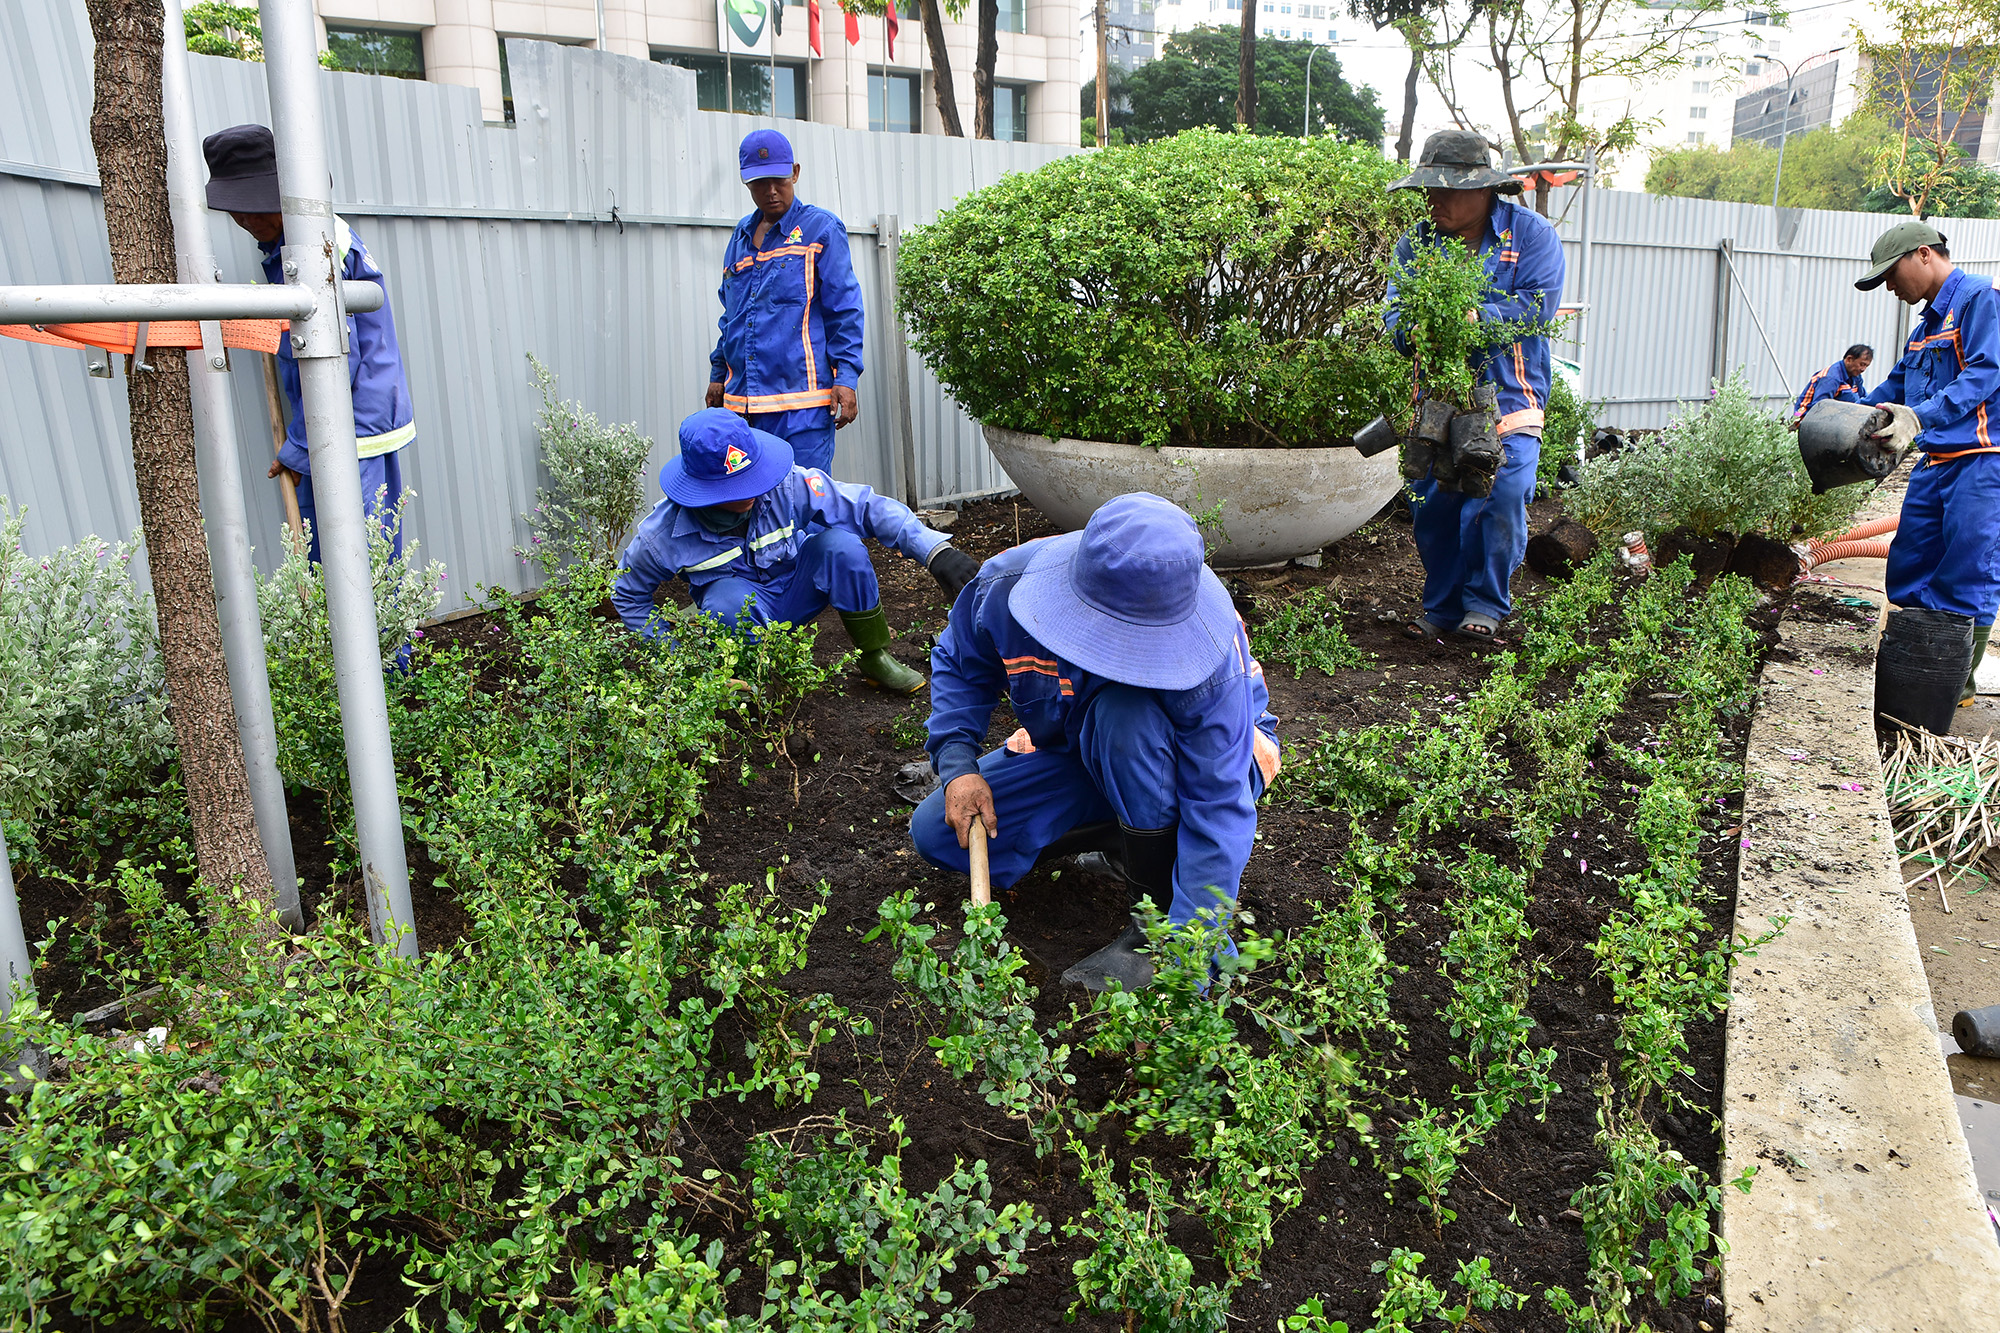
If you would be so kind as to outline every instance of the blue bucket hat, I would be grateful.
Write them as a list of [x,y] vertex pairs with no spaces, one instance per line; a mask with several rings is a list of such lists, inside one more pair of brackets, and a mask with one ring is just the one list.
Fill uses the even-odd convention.
[[700,410],[684,420],[679,429],[680,454],[665,465],[660,472],[660,484],[666,495],[680,505],[699,507],[754,498],[773,488],[791,471],[794,459],[791,445],[777,436],[752,428],[737,414],[720,408]]
[[742,180],[746,183],[758,179],[790,176],[795,166],[794,152],[791,145],[784,135],[774,130],[761,129],[744,136],[739,149],[739,162]]
[[1083,531],[1044,540],[1015,584],[1008,603],[1014,619],[1057,655],[1091,673],[1138,687],[1182,691],[1203,683],[1222,663],[1238,635],[1238,616],[1220,580],[1205,565],[1202,538],[1190,516],[1161,496],[1140,492],[1117,497],[1097,509]]

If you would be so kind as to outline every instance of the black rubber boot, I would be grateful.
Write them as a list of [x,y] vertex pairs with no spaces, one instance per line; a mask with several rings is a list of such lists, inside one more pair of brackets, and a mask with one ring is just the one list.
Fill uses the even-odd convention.
[[1959,698],[1960,707],[1969,705],[1978,697],[1974,678],[1984,656],[1992,629],[1992,624],[1974,626],[1973,635],[1973,649],[1970,667]]
[[[1064,972],[1061,982],[1093,991],[1106,991],[1115,980],[1126,991],[1143,989],[1152,983],[1154,969],[1144,953],[1149,940],[1138,918],[1134,916],[1114,940]],[[1177,845],[1177,826],[1161,830],[1134,830],[1121,828],[1122,846],[1117,854],[1118,864],[1136,898],[1150,898],[1163,914],[1172,902],[1172,881]]]
[[1039,853],[1036,861],[1037,865],[1069,857],[1092,853],[1109,854],[1119,851],[1122,845],[1119,827],[1115,820],[1074,826]]
[[1940,735],[1948,734],[1973,657],[1973,618],[1921,608],[1892,610],[1886,621],[1876,664],[1874,707],[1877,714]]
[[864,612],[840,612],[840,617],[855,647],[862,651],[856,666],[861,674],[886,689],[898,693],[912,693],[925,685],[925,678],[896,660],[886,649],[893,637],[879,604]]

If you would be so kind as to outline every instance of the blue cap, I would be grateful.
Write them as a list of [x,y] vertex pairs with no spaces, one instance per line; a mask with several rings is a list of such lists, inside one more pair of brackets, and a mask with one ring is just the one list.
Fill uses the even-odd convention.
[[747,182],[759,179],[791,176],[795,163],[792,146],[782,134],[774,130],[762,129],[751,132],[743,140],[739,149],[739,162],[742,180]]
[[721,408],[700,410],[684,420],[679,429],[680,454],[662,468],[659,481],[666,495],[677,503],[695,508],[753,498],[773,488],[793,469],[792,447],[780,437],[750,427],[744,419],[731,411]]
[[1191,517],[1168,500],[1140,491],[1114,498],[1096,510],[1083,531],[1043,540],[1015,584],[1008,602],[1013,618],[1059,657],[1109,680],[1151,689],[1182,690],[1196,687],[1217,671],[1237,639],[1239,621],[1226,589],[1204,562],[1203,541]]

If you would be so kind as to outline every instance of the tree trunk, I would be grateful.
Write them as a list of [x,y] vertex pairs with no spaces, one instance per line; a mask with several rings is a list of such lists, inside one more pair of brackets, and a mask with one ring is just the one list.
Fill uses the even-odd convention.
[[974,111],[974,137],[989,140],[994,139],[995,101],[994,75],[997,58],[997,0],[977,0],[977,40],[974,75],[975,100]]
[[1418,100],[1418,83],[1422,60],[1421,48],[1413,44],[1411,50],[1411,58],[1404,84],[1404,98],[1399,133],[1396,143],[1396,155],[1398,160],[1406,163],[1410,160],[1414,122]]
[[1235,114],[1237,124],[1254,132],[1257,121],[1257,97],[1254,68],[1255,56],[1255,20],[1257,0],[1242,0],[1239,56],[1238,87]]
[[[212,887],[225,891],[238,884],[266,908],[275,931],[275,893],[258,836],[227,674],[200,505],[187,364],[182,350],[149,350],[152,371],[135,369],[127,376],[130,429],[144,540],[158,614],[161,652],[200,875]],[[167,188],[161,76],[164,11],[159,0],[86,0],[95,42],[95,94],[91,131],[101,183],[114,280],[120,283],[171,283],[177,280]]]
[[922,19],[925,37],[932,59],[935,97],[945,135],[963,137],[964,133],[957,105],[949,55],[945,40],[938,0],[921,0]]

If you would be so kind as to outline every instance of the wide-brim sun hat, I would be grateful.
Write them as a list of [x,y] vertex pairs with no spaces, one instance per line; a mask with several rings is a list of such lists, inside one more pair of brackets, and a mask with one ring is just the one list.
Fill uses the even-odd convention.
[[1201,535],[1189,515],[1162,497],[1141,491],[1115,498],[1099,508],[1082,531],[1043,540],[1015,584],[1008,601],[1012,617],[1052,653],[1095,675],[1143,689],[1190,690],[1212,676],[1235,645],[1239,622],[1227,590],[1204,562]]
[[1408,176],[1387,187],[1391,190],[1426,188],[1465,189],[1492,188],[1502,193],[1521,194],[1524,188],[1520,180],[1492,167],[1488,145],[1477,133],[1460,130],[1443,130],[1430,135],[1423,146],[1416,169]]
[[1877,238],[1871,249],[1871,266],[1854,285],[1859,290],[1868,291],[1879,287],[1886,279],[1889,272],[1900,259],[1924,246],[1942,248],[1948,246],[1945,237],[1934,228],[1923,222],[1913,219],[1906,219],[1890,228]]
[[793,449],[783,438],[754,428],[733,412],[718,408],[701,410],[684,419],[679,430],[680,454],[665,464],[658,475],[663,492],[678,504],[697,508],[754,498],[775,487],[793,469]]
[[282,212],[273,134],[266,126],[252,124],[228,127],[203,139],[203,150],[209,174],[205,195],[209,208],[232,213],[268,214]]

